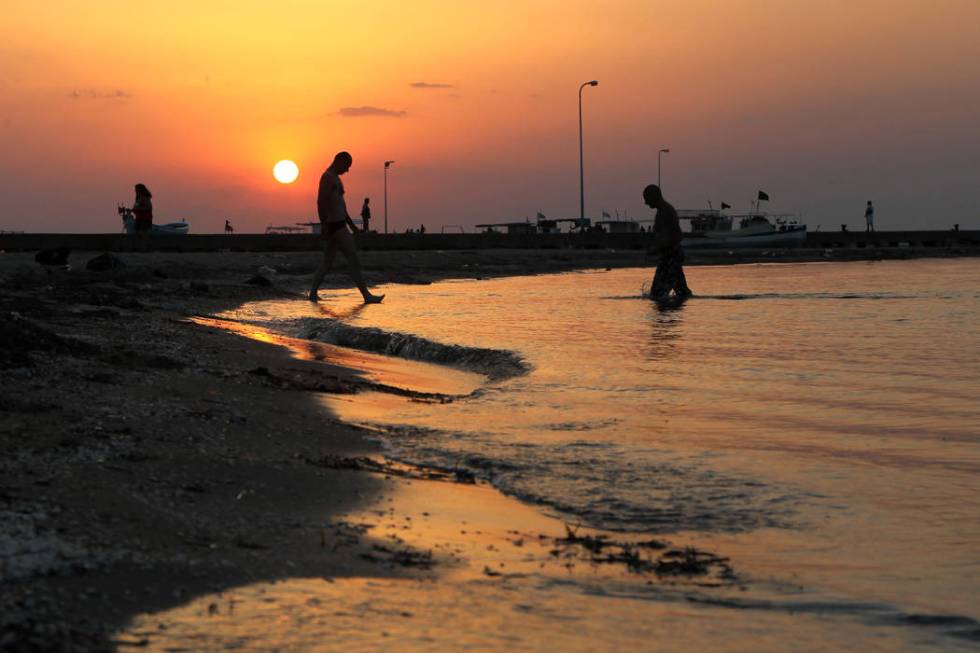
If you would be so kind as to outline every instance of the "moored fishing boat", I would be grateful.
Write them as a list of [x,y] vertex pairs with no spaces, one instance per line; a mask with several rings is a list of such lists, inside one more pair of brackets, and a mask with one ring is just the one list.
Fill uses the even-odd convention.
[[[158,234],[181,235],[186,235],[189,231],[189,225],[183,218],[181,221],[161,224],[153,224],[151,227],[151,233]],[[132,210],[121,205],[118,210],[123,222],[123,228],[125,233],[132,234],[136,233],[135,228],[135,218]]]
[[743,215],[728,215],[720,210],[678,210],[679,218],[691,221],[691,230],[685,233],[682,246],[689,249],[710,248],[785,248],[801,246],[806,239],[807,227],[793,214],[769,214],[759,211]]

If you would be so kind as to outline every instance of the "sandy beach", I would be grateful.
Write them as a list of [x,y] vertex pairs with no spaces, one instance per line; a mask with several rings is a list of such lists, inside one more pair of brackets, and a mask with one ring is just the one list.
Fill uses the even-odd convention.
[[[800,650],[840,650],[861,639],[873,650],[909,650],[920,642],[970,645],[980,634],[971,605],[969,528],[943,510],[970,511],[976,454],[968,427],[973,368],[948,364],[939,384],[929,372],[943,350],[929,335],[932,322],[970,303],[975,263],[966,259],[690,267],[698,298],[676,312],[640,299],[651,270],[645,252],[600,249],[364,252],[367,282],[389,294],[385,305],[363,308],[342,266],[327,277],[321,305],[302,298],[317,260],[316,253],[120,253],[124,266],[101,272],[84,269],[97,252],[72,252],[70,270],[42,268],[29,253],[0,254],[0,438],[6,454],[0,464],[0,651],[99,650],[376,650],[396,641],[405,651],[461,646],[476,650],[621,650],[656,641],[662,650],[785,650],[787,632]],[[873,401],[842,402],[837,388],[866,378]],[[781,345],[744,338],[745,332],[778,334]],[[908,342],[890,360],[879,343]],[[952,419],[939,419],[917,405],[939,405]]]
[[[124,267],[103,273],[84,270],[93,253],[73,253],[71,271],[42,269],[28,253],[0,256],[3,393],[0,402],[4,456],[0,486],[2,596],[0,650],[109,650],[124,644],[152,644],[147,638],[116,640],[113,634],[136,615],[188,603],[197,596],[284,577],[340,578],[438,575],[458,566],[493,576],[504,571],[508,558],[474,559],[473,552],[488,550],[482,537],[537,539],[534,559],[552,560],[556,537],[575,558],[614,551],[571,538],[561,524],[460,476],[387,465],[363,431],[340,422],[315,398],[322,393],[343,395],[369,389],[432,401],[451,400],[446,389],[417,378],[405,382],[395,370],[361,371],[313,356],[297,357],[281,342],[262,342],[190,317],[211,315],[246,301],[291,296],[288,289],[305,282],[317,259],[308,254],[123,254]],[[490,276],[638,264],[634,252],[492,252],[401,254],[367,256],[369,282],[427,283],[438,278]],[[727,575],[724,563],[707,558],[663,559],[666,543],[637,553],[619,548],[615,565],[652,565],[648,571]],[[389,539],[349,516],[382,506],[376,525],[439,517],[441,533]],[[343,270],[328,277],[328,284],[347,285]],[[247,283],[256,273],[271,281],[268,286]],[[469,535],[460,536],[458,520],[471,523]],[[410,488],[437,484],[438,492]],[[425,502],[404,499],[406,489]]]

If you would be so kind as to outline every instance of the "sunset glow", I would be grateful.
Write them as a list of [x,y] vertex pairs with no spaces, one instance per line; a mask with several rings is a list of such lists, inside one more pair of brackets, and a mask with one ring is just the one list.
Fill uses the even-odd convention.
[[[678,207],[703,207],[710,200],[745,209],[760,187],[772,195],[772,210],[801,211],[813,227],[860,219],[865,200],[875,198],[883,228],[977,223],[980,90],[980,3],[969,0],[932,3],[867,0],[858,3],[625,0],[604,4],[550,0],[458,3],[424,0],[410,5],[371,0],[355,4],[293,0],[281,8],[246,0],[231,9],[222,3],[102,2],[92,5],[5,2],[0,44],[0,229],[104,231],[115,227],[114,205],[127,200],[136,180],[149,184],[160,219],[187,215],[201,231],[217,230],[229,216],[244,230],[261,230],[267,223],[315,214],[315,181],[339,149],[351,151],[355,163],[344,184],[357,196],[381,198],[383,160],[399,160],[398,177],[389,179],[392,228],[531,218],[539,211],[559,218],[578,215],[578,86],[594,78],[601,83],[583,96],[586,211],[648,215],[638,192],[657,175],[657,149],[671,149],[663,161],[664,190]],[[289,187],[269,183],[269,165],[285,152],[307,173]]]

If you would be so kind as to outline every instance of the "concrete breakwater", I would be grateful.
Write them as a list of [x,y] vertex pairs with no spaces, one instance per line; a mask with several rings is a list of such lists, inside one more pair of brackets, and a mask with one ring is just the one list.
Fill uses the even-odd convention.
[[[651,234],[599,233],[569,234],[525,234],[479,233],[469,234],[409,233],[387,234],[370,233],[357,235],[358,246],[363,250],[397,251],[402,250],[527,249],[607,249],[638,250],[650,249],[652,243]],[[809,232],[802,249],[817,250],[848,249],[980,249],[980,230],[947,231]],[[164,235],[152,235],[149,246],[154,251],[196,252],[207,251],[311,251],[319,248],[320,236],[313,234],[210,234]],[[133,251],[139,247],[135,237],[125,234],[0,233],[0,251],[33,251],[58,247],[88,251]],[[728,255],[725,249],[711,257]]]

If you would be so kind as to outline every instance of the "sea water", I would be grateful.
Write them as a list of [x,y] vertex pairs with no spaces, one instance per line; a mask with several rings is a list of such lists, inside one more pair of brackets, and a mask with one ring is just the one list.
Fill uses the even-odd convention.
[[[489,378],[477,392],[446,404],[362,396],[336,398],[330,405],[342,419],[376,428],[392,458],[419,465],[470,471],[503,493],[571,524],[629,534],[646,533],[695,544],[729,557],[742,581],[737,592],[670,590],[570,579],[565,584],[526,577],[508,599],[506,587],[461,585],[420,599],[381,589],[372,596],[381,612],[423,600],[433,605],[427,629],[417,618],[401,634],[430,633],[406,648],[436,648],[435,622],[480,623],[506,602],[549,607],[520,617],[524,624],[505,647],[534,649],[557,643],[568,649],[638,648],[649,650],[768,650],[970,648],[980,641],[980,264],[974,260],[747,265],[688,268],[688,280],[697,296],[681,305],[659,306],[641,297],[652,271],[633,269],[389,286],[384,305],[359,308],[353,291],[325,291],[326,311],[291,300],[248,304],[232,316],[297,336],[470,369]],[[474,649],[504,647],[502,641],[457,638]],[[580,620],[582,640],[562,624],[564,619]],[[370,646],[363,633],[348,640]],[[364,602],[371,587],[354,592]]]

